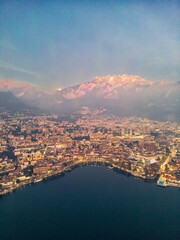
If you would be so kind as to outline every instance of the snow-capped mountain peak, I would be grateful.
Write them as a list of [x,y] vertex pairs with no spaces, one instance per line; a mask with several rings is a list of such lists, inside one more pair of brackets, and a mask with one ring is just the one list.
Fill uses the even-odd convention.
[[118,90],[126,90],[143,86],[149,86],[154,84],[154,82],[146,80],[138,76],[136,76],[124,74],[125,75],[115,75],[109,76],[111,75],[105,76],[96,76],[94,80],[71,87],[64,89],[60,92],[58,90],[57,95],[61,95],[63,98],[67,99],[71,99],[80,98],[90,93],[94,92],[98,96],[102,96],[105,98],[117,98],[117,94]]

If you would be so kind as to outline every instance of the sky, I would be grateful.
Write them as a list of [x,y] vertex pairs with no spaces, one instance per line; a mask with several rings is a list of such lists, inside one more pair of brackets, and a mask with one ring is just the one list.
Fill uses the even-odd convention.
[[146,79],[156,81],[160,80],[179,81],[180,71],[180,60],[179,47],[180,33],[179,29],[180,23],[180,1],[176,0],[142,0],[108,0],[70,1],[66,0],[62,1],[58,0],[0,0],[0,79],[10,79],[16,81],[29,82],[46,91],[53,91],[58,88],[62,88],[93,80],[95,76],[122,74],[138,75]]

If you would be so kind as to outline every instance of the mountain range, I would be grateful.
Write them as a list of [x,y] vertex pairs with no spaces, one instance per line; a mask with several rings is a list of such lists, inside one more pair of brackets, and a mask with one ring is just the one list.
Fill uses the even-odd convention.
[[129,75],[125,75],[102,76],[97,77],[91,81],[74,86],[58,90],[52,94],[48,94],[38,90],[29,83],[22,83],[9,80],[0,80],[0,91],[7,91],[12,93],[16,97],[24,103],[32,107],[38,107],[55,113],[66,114],[79,111],[84,107],[88,107],[92,109],[104,108],[106,113],[119,115],[122,116],[132,116],[132,115],[151,118],[152,119],[165,120],[180,121],[180,82],[154,81],[146,80],[138,76]]
[[10,113],[22,112],[32,110],[32,107],[29,106],[24,103],[18,98],[15,96],[10,92],[0,92],[0,112],[12,112]]

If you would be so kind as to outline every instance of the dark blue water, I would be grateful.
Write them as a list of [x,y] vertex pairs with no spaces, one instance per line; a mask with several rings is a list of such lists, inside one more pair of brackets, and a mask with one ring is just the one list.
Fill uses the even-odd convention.
[[79,167],[78,168],[62,177],[58,177],[48,181],[28,186],[4,197],[0,198],[0,240],[19,240],[46,240],[56,239],[67,240],[104,240],[123,239],[127,240],[131,239],[156,240],[180,240],[180,191],[176,188],[159,188],[155,184],[149,183],[108,170],[106,167]]

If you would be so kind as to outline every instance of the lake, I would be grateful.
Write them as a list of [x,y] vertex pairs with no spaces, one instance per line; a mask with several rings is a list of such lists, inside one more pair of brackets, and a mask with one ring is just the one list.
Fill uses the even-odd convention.
[[84,167],[79,167],[64,175],[19,189],[12,193],[0,198],[0,239],[3,240],[49,240],[53,239],[70,240],[106,240],[123,239],[127,240],[131,239],[162,240],[180,240],[180,190],[177,188],[163,188],[157,187],[156,183],[147,183],[142,180],[127,176],[108,169],[104,166],[97,167],[93,166],[86,166]]

